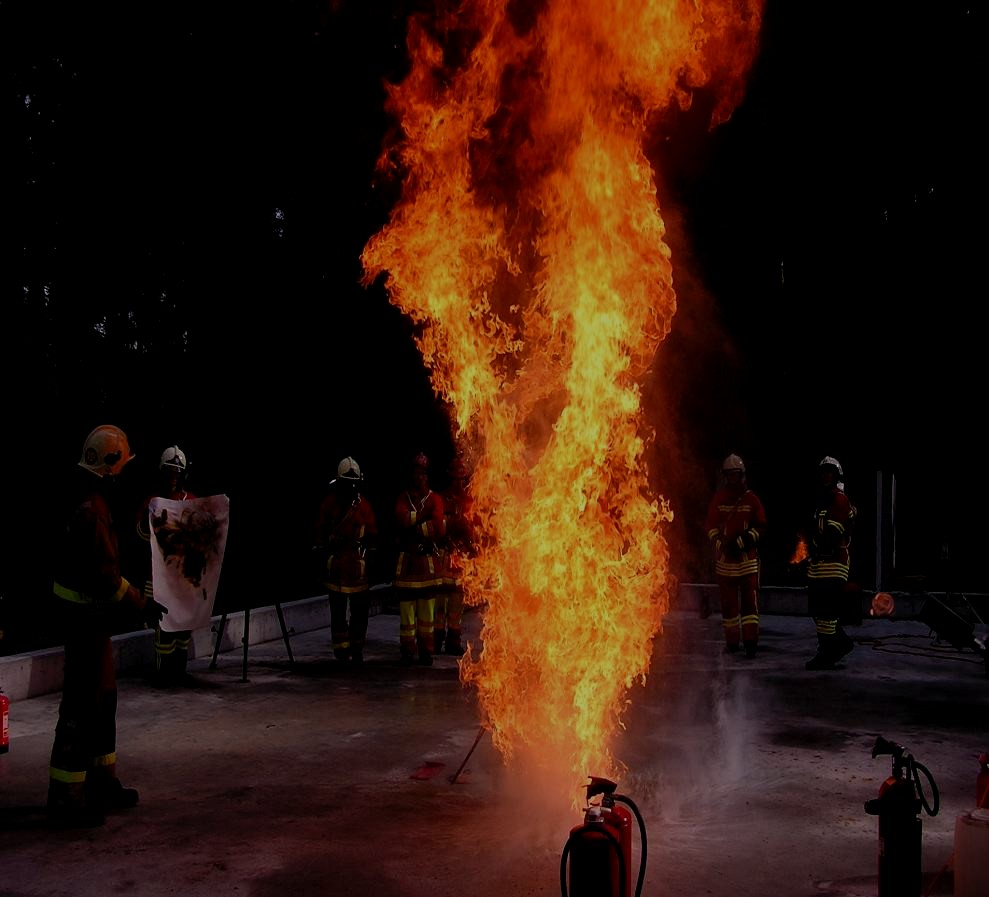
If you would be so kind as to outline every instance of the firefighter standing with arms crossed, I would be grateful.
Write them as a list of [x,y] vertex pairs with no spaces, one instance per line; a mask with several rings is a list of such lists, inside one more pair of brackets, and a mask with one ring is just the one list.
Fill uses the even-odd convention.
[[850,570],[850,556],[849,549],[856,510],[845,494],[841,480],[844,471],[835,457],[825,456],[819,464],[819,492],[810,531],[806,540],[808,549],[807,582],[809,613],[814,620],[818,643],[817,654],[804,665],[807,670],[830,670],[854,648],[854,642],[845,632],[840,623],[840,609]]
[[727,653],[737,653],[743,645],[746,657],[755,657],[759,635],[758,595],[760,566],[759,544],[765,535],[767,523],[761,499],[747,486],[745,464],[737,454],[730,454],[722,463],[722,484],[710,501],[706,518],[707,537],[715,549],[715,572],[719,590],[723,628]]
[[156,625],[165,610],[122,577],[118,535],[111,509],[117,478],[133,458],[125,432],[107,424],[92,430],[85,440],[78,474],[81,478],[78,498],[71,507],[54,563],[52,616],[64,639],[64,683],[50,760],[47,812],[49,824],[56,827],[89,827],[103,824],[105,811],[133,807],[138,803],[138,791],[121,785],[116,773],[116,729],[117,685],[111,635],[147,625]]
[[400,663],[409,665],[417,661],[423,665],[432,665],[434,649],[434,621],[436,592],[444,583],[444,569],[439,547],[445,536],[444,502],[441,496],[429,489],[428,458],[421,452],[414,458],[410,486],[399,494],[394,507],[398,552],[392,586],[399,600],[400,618]]
[[369,617],[369,585],[366,552],[375,548],[377,525],[371,504],[359,489],[364,477],[357,462],[349,456],[339,462],[336,478],[330,481],[329,490],[320,505],[315,528],[314,549],[319,559],[323,584],[328,591],[330,608],[332,648],[335,658],[362,663]]

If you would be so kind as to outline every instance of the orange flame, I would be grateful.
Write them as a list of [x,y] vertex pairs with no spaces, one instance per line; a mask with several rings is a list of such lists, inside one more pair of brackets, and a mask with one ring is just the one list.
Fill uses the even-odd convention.
[[410,72],[402,83],[389,88],[389,109],[399,123],[401,140],[383,154],[379,167],[403,177],[403,192],[388,224],[367,243],[362,257],[367,285],[384,275],[389,299],[417,324],[417,341],[437,395],[450,406],[459,445],[473,458],[473,487],[484,543],[465,575],[468,603],[485,605],[481,653],[461,663],[461,681],[475,685],[494,743],[505,759],[535,771],[574,806],[588,774],[616,778],[623,770],[610,748],[634,684],[646,678],[654,637],[669,606],[669,558],[663,531],[673,514],[666,500],[650,491],[647,461],[655,426],[643,413],[640,386],[677,311],[671,263],[651,165],[642,148],[652,120],[672,104],[687,107],[693,90],[705,85],[718,91],[712,125],[726,119],[739,100],[761,21],[761,0],[600,3],[596,0],[552,0],[530,5],[491,0],[467,0],[445,19],[409,22]]
[[799,564],[809,556],[807,543],[805,538],[802,536],[798,536],[796,545],[792,556],[789,562],[792,565]]

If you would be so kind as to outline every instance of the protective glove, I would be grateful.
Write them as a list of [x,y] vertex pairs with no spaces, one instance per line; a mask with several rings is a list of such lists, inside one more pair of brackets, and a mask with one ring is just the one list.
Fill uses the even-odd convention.
[[143,610],[143,618],[145,623],[148,628],[155,628],[160,622],[164,614],[168,613],[167,608],[152,598],[147,601]]

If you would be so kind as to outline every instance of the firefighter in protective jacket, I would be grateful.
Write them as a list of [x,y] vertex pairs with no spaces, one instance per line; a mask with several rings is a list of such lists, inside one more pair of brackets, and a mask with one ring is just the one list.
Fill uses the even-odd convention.
[[315,529],[314,550],[319,558],[323,581],[329,596],[332,646],[336,659],[362,662],[369,619],[369,583],[366,554],[376,548],[377,524],[371,504],[360,491],[363,476],[357,462],[349,455],[338,463],[337,475],[329,484],[329,490],[320,505]]
[[473,499],[469,487],[468,469],[463,460],[458,457],[453,460],[448,470],[450,481],[442,496],[444,507],[446,533],[443,548],[445,575],[443,586],[437,593],[434,623],[434,649],[437,654],[442,650],[448,655],[462,656],[461,626],[464,604],[464,595],[461,580],[464,559],[475,553],[474,537]]
[[429,488],[429,462],[426,454],[420,453],[414,459],[410,486],[399,494],[394,508],[398,549],[393,587],[399,599],[400,619],[400,662],[407,665],[415,662],[418,648],[418,663],[431,666],[434,650],[434,622],[436,591],[443,585],[445,576],[440,546],[445,536],[444,499]]
[[760,565],[760,543],[764,539],[767,523],[761,499],[747,486],[745,464],[737,454],[726,457],[722,466],[722,484],[712,497],[707,511],[706,526],[708,537],[715,551],[715,571],[719,592],[726,651],[736,653],[743,645],[747,657],[755,657],[759,634],[758,598]]
[[122,577],[118,535],[111,508],[115,479],[133,458],[125,432],[114,426],[106,425],[95,428],[86,439],[78,466],[81,479],[79,499],[73,502],[54,563],[53,620],[60,626],[64,647],[64,683],[50,760],[47,812],[50,824],[61,828],[102,825],[105,811],[132,807],[138,802],[138,791],[122,786],[116,774],[116,673],[110,635],[159,621],[163,609]]
[[845,632],[840,623],[840,609],[850,570],[850,545],[856,510],[846,495],[841,480],[844,471],[836,458],[826,455],[819,464],[819,492],[807,540],[808,557],[807,582],[809,612],[814,621],[818,642],[817,654],[804,665],[809,670],[830,670],[854,648],[854,642]]

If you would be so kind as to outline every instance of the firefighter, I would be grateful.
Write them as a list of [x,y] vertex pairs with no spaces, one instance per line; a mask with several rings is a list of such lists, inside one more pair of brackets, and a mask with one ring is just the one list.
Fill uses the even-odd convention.
[[842,466],[835,457],[825,456],[818,466],[819,486],[817,501],[807,540],[808,557],[807,572],[808,611],[814,620],[818,643],[816,655],[804,665],[807,670],[830,670],[854,648],[854,642],[845,632],[840,623],[840,610],[850,570],[850,556],[849,549],[856,511],[844,491]]
[[52,618],[60,628],[64,646],[64,683],[50,760],[47,814],[50,825],[58,827],[89,827],[103,824],[105,811],[133,807],[139,802],[137,790],[123,787],[117,776],[116,733],[117,686],[111,634],[134,629],[139,619],[144,625],[157,624],[164,609],[122,577],[118,535],[111,510],[118,476],[133,458],[125,433],[113,425],[103,425],[92,430],[85,440],[77,474],[81,479],[79,492],[66,521],[54,566]]
[[444,569],[440,546],[445,537],[444,503],[442,497],[429,488],[429,459],[421,451],[414,459],[409,487],[400,493],[395,504],[396,539],[398,551],[392,585],[399,599],[400,625],[400,662],[405,666],[418,661],[421,665],[432,665],[434,649],[434,622],[436,590],[444,584]]
[[706,522],[707,534],[715,552],[715,572],[719,590],[723,629],[727,653],[737,653],[743,646],[746,657],[754,657],[757,651],[759,632],[758,598],[760,565],[760,544],[765,535],[767,520],[761,500],[747,485],[745,464],[736,453],[724,458],[722,466],[722,484],[712,497],[707,511]]
[[[145,597],[151,600],[154,596],[151,569],[151,526],[148,507],[155,496],[180,501],[197,498],[186,486],[189,473],[189,463],[185,454],[176,444],[165,449],[160,456],[158,490],[143,500],[137,514],[136,529],[138,538],[147,546],[144,588]],[[155,628],[154,642],[155,664],[153,683],[159,687],[185,686],[197,685],[197,681],[187,673],[188,656],[192,635],[192,631],[165,632],[158,623]]]
[[339,462],[336,476],[329,484],[329,490],[320,505],[315,528],[314,549],[318,558],[324,587],[328,590],[330,609],[332,649],[335,657],[342,661],[363,662],[369,614],[369,583],[367,567],[367,552],[375,549],[378,532],[374,513],[370,501],[360,492],[363,476],[357,461],[348,456]]
[[464,654],[461,639],[461,626],[464,604],[464,596],[461,581],[464,558],[472,555],[474,550],[473,500],[469,490],[468,466],[458,457],[452,461],[448,470],[449,486],[442,494],[445,515],[444,566],[445,573],[443,587],[437,592],[434,622],[434,652],[458,656]]

